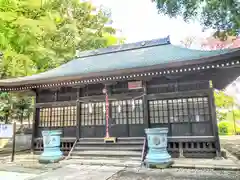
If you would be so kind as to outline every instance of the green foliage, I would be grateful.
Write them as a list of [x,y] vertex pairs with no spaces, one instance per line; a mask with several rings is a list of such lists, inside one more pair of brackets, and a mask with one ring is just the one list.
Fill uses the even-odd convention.
[[240,109],[233,109],[235,110],[231,110],[231,111],[226,113],[226,120],[230,121],[231,122],[235,121],[240,120]]
[[4,57],[1,64],[2,73],[1,74],[2,77],[12,77],[29,75],[51,69],[59,65],[68,61],[74,57],[76,50],[86,50],[99,48],[108,46],[116,42],[115,29],[105,25],[110,22],[109,15],[102,10],[97,11],[91,4],[86,2],[82,3],[78,0],[72,0],[68,1],[62,0],[50,0],[46,1],[40,0],[0,0],[0,48],[4,53]]
[[219,134],[222,135],[234,135],[235,133],[235,129],[236,127],[236,133],[240,133],[240,126],[236,124],[235,126],[234,126],[233,122],[226,121],[222,121],[218,123]]
[[[75,55],[76,50],[86,50],[100,48],[116,44],[118,40],[115,35],[115,29],[106,25],[111,23],[110,13],[103,9],[97,10],[91,3],[78,0],[0,0],[0,51],[4,53],[4,57],[0,59],[0,78],[16,77],[30,75],[48,70],[56,67],[72,59]],[[0,117],[6,121],[9,121],[9,117],[22,120],[25,115],[31,112],[31,98],[17,95],[16,94],[0,93]]]
[[216,109],[217,113],[217,118],[219,121],[226,120],[226,118],[228,111],[232,110],[233,105],[235,104],[234,101],[233,97],[226,95],[227,94],[223,91],[215,91],[214,93]]
[[236,35],[240,27],[240,5],[239,0],[211,0],[207,1],[197,0],[151,0],[155,2],[160,13],[174,17],[182,16],[185,21],[194,20],[199,20],[203,24],[205,28],[213,28],[217,30],[215,35],[226,39],[226,35]]
[[4,92],[0,93],[0,120],[6,122],[4,123],[8,123],[12,121],[13,120],[19,120],[22,124],[23,120],[23,119],[28,118],[31,114],[33,110],[33,106],[32,99],[33,98],[25,96],[22,94],[16,94]]
[[240,120],[240,109],[233,109],[236,105],[233,98],[232,97],[227,95],[222,91],[215,91],[214,95],[215,97],[215,102],[217,110],[217,118],[219,122],[218,124],[219,134],[222,135],[231,135],[235,134],[235,130],[236,128],[236,133],[240,133],[240,126],[235,122],[238,120]]
[[234,105],[234,101],[233,97],[229,96],[223,91],[216,91],[214,92],[215,102],[216,106],[220,108],[227,108],[232,107],[233,103]]

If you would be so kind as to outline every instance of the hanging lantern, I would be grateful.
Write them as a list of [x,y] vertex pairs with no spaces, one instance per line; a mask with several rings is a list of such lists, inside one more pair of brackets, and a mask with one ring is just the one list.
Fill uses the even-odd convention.
[[136,110],[135,109],[135,100],[132,100],[132,111]]

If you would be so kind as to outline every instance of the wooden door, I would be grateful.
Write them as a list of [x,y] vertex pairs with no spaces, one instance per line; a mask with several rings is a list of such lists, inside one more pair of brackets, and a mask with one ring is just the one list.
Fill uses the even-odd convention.
[[92,103],[81,103],[80,107],[80,137],[104,137],[105,133],[105,111],[104,113],[105,106],[105,102],[96,102]]
[[143,100],[140,99],[136,100],[128,100],[112,101],[111,104],[111,108],[110,129],[110,135],[114,137],[140,137],[144,136],[144,131],[143,110],[143,106],[142,101]]

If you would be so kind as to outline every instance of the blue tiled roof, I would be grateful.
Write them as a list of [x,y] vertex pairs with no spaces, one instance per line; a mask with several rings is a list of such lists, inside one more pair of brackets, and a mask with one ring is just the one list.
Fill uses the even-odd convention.
[[31,76],[12,79],[13,80],[1,80],[0,84],[9,82],[23,82],[48,79],[53,79],[62,77],[66,77],[79,76],[94,73],[119,70],[123,69],[138,68],[162,64],[169,63],[185,61],[190,61],[203,58],[225,54],[240,49],[230,49],[209,51],[193,50],[180,47],[172,45],[165,39],[160,41],[154,40],[152,44],[148,41],[144,46],[142,42],[138,43],[137,42],[135,47],[134,44],[122,46],[115,46],[111,51],[111,47],[109,48],[99,50],[84,52],[80,54],[81,57],[74,59],[67,63],[49,71]]

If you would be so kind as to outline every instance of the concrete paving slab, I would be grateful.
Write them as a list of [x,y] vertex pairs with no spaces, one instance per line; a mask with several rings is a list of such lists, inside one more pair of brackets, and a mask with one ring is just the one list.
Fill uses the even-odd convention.
[[174,161],[174,165],[173,163],[172,167],[177,168],[193,168],[198,169],[196,168],[203,169],[211,169],[228,170],[240,170],[240,165],[234,161],[230,159],[197,159],[179,158],[175,158],[177,159],[173,159]]
[[[203,169],[201,168],[207,169],[211,169],[240,170],[240,165],[236,162],[230,159],[200,159],[180,158],[177,158],[173,159],[174,163],[171,167],[178,168],[198,168]],[[71,159],[62,161],[61,164],[70,164],[91,165],[103,165],[108,166],[127,167],[140,167],[141,165],[141,161],[122,159],[107,159],[109,158],[95,159],[82,158],[80,159]]]
[[178,179],[185,180],[240,180],[240,171],[219,171],[207,169],[201,169],[203,170],[195,169],[177,169],[173,168],[169,169],[150,169],[138,167],[139,168],[125,168],[109,166],[98,166],[80,165],[72,164],[55,170],[51,170],[47,172],[43,173],[39,175],[31,173],[2,172],[0,170],[0,179],[5,179],[28,180],[157,180],[161,179],[166,180],[180,180]]
[[116,173],[123,169],[124,168],[119,167],[105,166],[95,166],[81,165],[77,165],[71,164],[73,165],[68,165],[64,167],[58,169],[44,174],[37,177],[31,178],[31,180],[91,180],[105,180],[107,179]]
[[29,178],[33,178],[36,177],[36,174],[28,173],[20,173],[14,172],[0,171],[0,179],[3,180],[7,179],[12,180],[25,180]]
[[126,160],[118,159],[90,159],[86,158],[88,159],[73,159],[65,160],[59,163],[64,164],[75,164],[92,165],[102,165],[109,166],[126,167],[139,167],[141,164],[141,162],[139,161]]
[[239,180],[240,178],[240,173],[236,171],[220,171],[212,170],[182,169],[147,169],[141,168],[143,169],[135,168],[127,168],[127,169],[120,171],[116,174],[114,175],[110,178],[107,180],[161,180],[212,180]]
[[220,140],[222,148],[226,149],[229,152],[233,155],[238,159],[240,160],[240,135],[236,135],[232,136],[220,136]]

